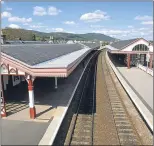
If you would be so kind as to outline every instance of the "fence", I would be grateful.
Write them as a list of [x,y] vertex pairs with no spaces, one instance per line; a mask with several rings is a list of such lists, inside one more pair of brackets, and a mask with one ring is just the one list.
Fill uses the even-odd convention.
[[153,70],[144,66],[140,64],[138,64],[137,67],[146,72],[152,76],[153,76]]

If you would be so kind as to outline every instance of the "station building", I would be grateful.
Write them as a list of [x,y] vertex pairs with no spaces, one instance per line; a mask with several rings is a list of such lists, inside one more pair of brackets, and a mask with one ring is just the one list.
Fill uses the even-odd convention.
[[116,59],[120,60],[127,65],[128,69],[132,66],[137,66],[141,68],[148,67],[150,69],[154,68],[153,67],[153,44],[150,42],[142,38],[138,38],[134,39],[128,40],[123,40],[116,42],[110,44],[105,46],[104,48],[107,48],[109,55],[116,58]]
[[1,79],[2,83],[1,98],[1,116],[6,118],[7,114],[5,107],[6,100],[13,97],[11,90],[18,85],[24,83],[22,82],[27,82],[26,86],[28,86],[28,91],[27,91],[29,98],[29,106],[30,118],[34,119],[36,115],[35,103],[34,90],[34,82],[36,78],[43,78],[47,77],[54,78],[55,88],[58,88],[58,78],[67,78],[84,59],[88,54],[94,50],[99,48],[100,44],[96,43],[80,44],[82,43],[68,44],[40,44],[42,43],[35,44],[31,42],[30,43],[26,43],[16,44],[3,44],[1,52]]

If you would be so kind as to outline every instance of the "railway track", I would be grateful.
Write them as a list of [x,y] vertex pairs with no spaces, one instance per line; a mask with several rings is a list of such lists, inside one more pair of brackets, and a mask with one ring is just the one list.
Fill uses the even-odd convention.
[[95,51],[94,54],[92,54],[88,64],[80,82],[76,91],[73,99],[61,126],[53,144],[54,145],[92,145],[93,141],[93,121],[94,115],[93,115],[95,108],[95,89],[96,65],[97,57],[99,53],[99,51]]
[[106,51],[104,49],[101,53],[97,52],[93,56],[86,69],[79,84],[75,94],[72,102],[65,117],[53,144],[56,145],[142,145],[143,143],[141,138],[137,132],[134,126],[122,100],[120,96],[119,92],[115,83],[109,66],[106,61],[105,55]]
[[[116,134],[114,135],[115,139],[114,143],[116,143],[119,145],[141,145],[142,143],[141,139],[140,138],[133,125],[132,124],[127,112],[123,103],[120,97],[119,91],[118,91],[114,82],[111,75],[108,64],[107,64],[105,56],[106,52],[105,49],[102,53],[101,63],[98,64],[101,64],[102,62],[102,71],[104,82],[103,80],[104,87],[105,93],[106,91],[106,96],[108,99],[108,104],[110,108],[110,113],[112,117],[113,123],[110,125],[114,125],[115,130],[111,129],[110,128],[110,132],[114,132],[117,133],[117,137]],[[103,142],[102,140],[101,145]],[[107,101],[106,104],[107,106]],[[100,129],[95,129],[98,130]],[[97,106],[99,106],[98,104]],[[106,145],[106,142],[105,143]]]
[[78,106],[76,114],[74,116],[74,121],[72,130],[70,132],[70,138],[68,141],[68,145],[93,145],[93,128],[95,104],[95,86],[96,68],[96,59],[97,53],[95,57],[94,55],[94,60],[92,61],[88,70],[84,85],[83,89]]
[[93,145],[93,126],[94,116],[95,104],[95,84],[96,64],[97,54],[99,53],[96,53],[93,58],[89,64],[88,69],[87,67],[87,72],[84,84],[80,98],[77,109],[76,114],[74,114],[72,124],[71,122],[72,127],[69,131],[67,139],[65,142],[65,145]]

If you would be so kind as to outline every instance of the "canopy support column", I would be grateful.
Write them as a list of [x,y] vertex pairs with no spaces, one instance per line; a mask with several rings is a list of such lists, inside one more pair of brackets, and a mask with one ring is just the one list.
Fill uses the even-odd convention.
[[130,69],[130,54],[127,54],[127,68]]
[[150,53],[150,61],[149,68],[152,69],[153,57],[152,53],[151,55]]
[[34,78],[33,80],[31,76],[28,76],[27,80],[28,84],[29,99],[29,107],[30,117],[31,119],[35,119],[36,115],[36,111],[34,103],[34,95],[33,84]]

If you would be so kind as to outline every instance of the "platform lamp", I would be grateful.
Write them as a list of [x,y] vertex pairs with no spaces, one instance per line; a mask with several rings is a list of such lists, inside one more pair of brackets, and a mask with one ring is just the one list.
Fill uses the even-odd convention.
[[146,57],[147,65],[147,71],[148,69],[148,64],[150,57],[150,52],[149,50]]
[[[148,48],[148,52],[146,56],[147,66],[147,71],[148,69],[148,63],[150,59],[150,50]],[[150,47],[150,42],[149,45]]]

